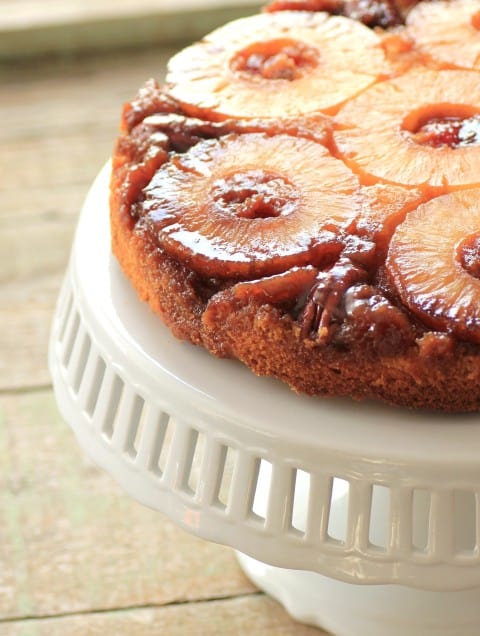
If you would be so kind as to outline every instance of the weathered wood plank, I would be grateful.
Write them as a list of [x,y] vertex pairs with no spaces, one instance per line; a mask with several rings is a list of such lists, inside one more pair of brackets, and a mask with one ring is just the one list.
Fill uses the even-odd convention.
[[68,260],[71,242],[80,208],[91,181],[110,154],[118,127],[120,107],[154,71],[159,76],[163,75],[165,62],[172,51],[157,50],[131,56],[108,56],[103,59],[74,60],[67,64],[56,63],[21,67],[16,74],[8,73],[2,86],[0,142],[2,146],[0,157],[0,328],[0,390],[6,390],[45,385],[50,382],[45,360],[51,318],[60,282]]
[[31,227],[52,223],[56,221],[68,223],[78,218],[80,206],[86,194],[91,182],[91,173],[95,174],[97,170],[105,159],[105,155],[100,151],[98,164],[92,162],[87,178],[81,180],[77,183],[35,184],[27,190],[22,187],[0,190],[0,234],[12,230],[27,229]]
[[109,476],[98,470],[81,454],[70,428],[59,418],[51,391],[39,391],[22,395],[0,396],[0,619],[73,613],[219,598],[253,593],[256,589],[243,575],[231,550],[189,536],[158,513],[143,507],[128,498]]
[[53,0],[33,0],[21,2],[17,0],[2,0],[0,19],[0,59],[12,59],[20,57],[91,50],[99,51],[113,48],[155,45],[197,39],[215,27],[240,16],[257,11],[260,5],[256,0],[237,0],[228,3],[223,0],[164,0],[160,2],[153,0],[128,0],[120,3],[113,0],[98,0],[94,2],[80,2]]
[[[54,189],[66,185],[87,184],[100,169],[111,154],[116,133],[113,116],[110,126],[98,129],[91,127],[81,133],[73,131],[68,134],[12,141],[4,145],[0,157],[0,174],[6,174],[10,166],[21,166],[22,170],[12,170],[3,188],[3,195],[14,190],[23,190],[20,200],[32,189],[34,197],[41,189],[44,195]],[[12,217],[12,209],[8,210],[2,205],[2,216]],[[9,205],[15,204],[15,199],[10,198]]]
[[[127,52],[70,60],[0,66],[0,110],[3,125],[0,130],[0,140],[17,142],[21,140],[32,143],[38,138],[50,139],[82,133],[86,139],[93,139],[99,130],[114,136],[117,131],[122,103],[133,97],[145,80],[153,76],[162,81],[167,61],[177,49],[157,48],[143,51]],[[65,161],[69,149],[66,142],[62,155]],[[14,164],[11,169],[21,169]]]
[[[174,12],[187,12],[195,16],[209,10],[220,9],[226,5],[225,0],[122,0],[121,4],[113,0],[98,0],[94,3],[80,3],[69,0],[1,0],[0,5],[3,13],[0,22],[0,26],[14,28],[21,30],[26,27],[53,24],[77,23],[86,21],[119,18],[130,19],[138,15],[163,15]],[[244,10],[253,4],[252,0],[235,0],[231,5]]]
[[[11,282],[0,282],[0,390],[3,392],[27,388],[47,386],[51,382],[47,367],[47,347],[52,316],[63,274],[59,273],[52,273],[39,277]],[[68,251],[66,243],[59,241],[52,253],[53,261],[60,259],[62,249],[67,259]],[[29,265],[30,261],[25,257],[25,262]],[[44,267],[47,259],[43,259]]]
[[262,595],[255,596],[158,608],[149,608],[82,616],[70,616],[60,618],[18,622],[0,625],[0,636],[80,636],[103,636],[107,635],[124,636],[151,636],[156,633],[165,636],[184,636],[188,635],[209,636],[244,636],[251,633],[257,636],[327,636],[324,631],[296,623],[289,618],[281,607],[272,600]]

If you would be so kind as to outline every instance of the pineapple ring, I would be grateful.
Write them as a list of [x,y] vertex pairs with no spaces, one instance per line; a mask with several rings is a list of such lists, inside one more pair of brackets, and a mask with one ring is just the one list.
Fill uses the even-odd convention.
[[423,2],[417,5],[410,13],[407,19],[407,27],[417,46],[422,53],[441,63],[460,68],[480,70],[480,0],[459,0],[453,1],[438,0],[434,2]]
[[480,164],[480,144],[475,143],[450,147],[416,143],[415,132],[430,120],[436,121],[457,116],[460,120],[466,117],[476,118],[480,112],[480,84],[477,73],[473,71],[434,71],[423,69],[409,72],[398,78],[375,85],[345,105],[337,115],[336,122],[338,129],[334,134],[334,141],[343,160],[368,183],[380,181],[402,185],[422,187],[428,194],[439,194],[457,189],[471,187],[480,183],[478,168]]
[[420,206],[408,216],[405,222],[398,227],[391,241],[386,263],[388,274],[402,300],[410,310],[435,330],[449,331],[464,340],[480,343],[480,279],[476,276],[480,229],[480,188],[474,188],[442,196]]
[[203,276],[245,279],[280,273],[294,266],[324,264],[337,257],[342,248],[337,237],[339,227],[348,225],[353,221],[355,212],[351,203],[352,194],[358,189],[358,181],[343,163],[332,157],[324,147],[310,140],[282,135],[270,137],[264,134],[245,134],[200,142],[183,155],[178,155],[159,169],[145,190],[145,200],[142,205],[140,226],[146,226],[163,250]]
[[276,13],[266,13],[238,20],[216,30],[200,42],[183,50],[170,60],[166,81],[172,96],[180,102],[187,114],[220,120],[226,118],[287,117],[321,111],[328,114],[335,113],[341,103],[362,91],[386,71],[386,61],[377,35],[362,24],[340,16],[330,16],[324,12],[314,13],[287,11]]

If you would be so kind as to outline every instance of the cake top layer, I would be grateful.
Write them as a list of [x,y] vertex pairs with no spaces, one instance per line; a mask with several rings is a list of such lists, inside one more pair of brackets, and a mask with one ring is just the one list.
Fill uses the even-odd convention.
[[[121,136],[115,150],[111,200],[112,222],[123,241],[114,239],[114,250],[137,288],[179,337],[202,344],[216,354],[238,357],[257,372],[281,377],[297,390],[320,395],[376,396],[396,403],[448,410],[471,410],[480,407],[480,193],[477,167],[480,163],[480,37],[480,0],[460,0],[421,2],[310,0],[275,1],[261,14],[230,23],[172,57],[164,87],[151,80],[124,109]],[[170,301],[154,296],[165,292],[167,270],[176,282],[169,287]]]

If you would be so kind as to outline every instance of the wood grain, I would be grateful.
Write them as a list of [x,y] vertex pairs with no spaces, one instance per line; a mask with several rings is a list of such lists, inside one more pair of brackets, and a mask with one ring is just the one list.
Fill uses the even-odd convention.
[[16,622],[0,626],[0,636],[81,636],[150,636],[154,635],[183,636],[243,636],[247,635],[262,636],[327,636],[324,631],[298,624],[289,618],[277,603],[261,594],[242,598],[170,606],[163,608],[146,608],[96,614],[85,616],[70,616],[50,619]]
[[1,0],[0,5],[0,59],[8,60],[50,54],[68,54],[81,51],[103,51],[115,48],[129,48],[161,45],[187,40],[192,41],[198,39],[216,27],[228,21],[258,10],[260,4],[255,0],[235,0],[228,2],[221,0],[124,0],[120,2],[113,0],[97,0],[93,2],[80,2],[73,0]]
[[0,397],[0,543],[0,615],[2,619],[97,611],[147,605],[153,606],[255,593],[255,588],[242,574],[230,549],[199,540],[180,530],[160,514],[144,507],[127,497],[108,475],[96,468],[81,452],[70,429],[60,418],[50,390]]
[[121,105],[133,96],[146,79],[152,76],[162,79],[166,62],[173,50],[160,49],[121,56],[117,55],[20,66],[16,71],[4,68],[0,106],[0,116],[4,124],[0,128],[0,173],[2,177],[0,188],[0,352],[0,390],[16,390],[26,387],[45,386],[50,382],[46,361],[49,327],[59,287],[68,259],[72,239],[81,205],[91,182],[110,154],[117,131]]

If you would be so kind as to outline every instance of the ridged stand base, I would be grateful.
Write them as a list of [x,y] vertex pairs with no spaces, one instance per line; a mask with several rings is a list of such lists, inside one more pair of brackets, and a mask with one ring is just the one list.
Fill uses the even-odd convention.
[[[245,574],[260,588],[281,603],[293,618],[303,623],[323,628],[335,636],[477,636],[480,632],[480,588],[452,592],[420,590],[398,585],[363,585],[344,582],[313,572],[275,567],[262,562],[237,551],[237,558]],[[341,483],[332,493],[331,522],[331,532],[338,532],[343,525],[348,511],[348,497]],[[376,506],[375,541],[384,541],[386,528],[381,522],[388,507],[388,499],[380,497]],[[268,475],[260,473],[256,501],[257,511],[261,514],[266,501]],[[465,500],[463,504],[463,540],[468,543],[473,522],[469,501]],[[418,524],[416,540],[421,540],[421,534],[427,529]],[[304,497],[300,494],[299,499],[307,506],[307,491],[303,488]],[[425,502],[420,499],[416,504],[419,515]]]
[[393,585],[357,585],[342,582],[311,572],[278,568],[263,563],[241,553],[236,554],[243,571],[256,585],[281,603],[292,617],[301,622],[323,628],[335,636],[477,636],[480,632],[480,588],[456,592],[431,592]]

